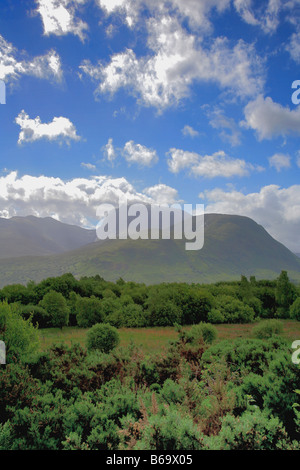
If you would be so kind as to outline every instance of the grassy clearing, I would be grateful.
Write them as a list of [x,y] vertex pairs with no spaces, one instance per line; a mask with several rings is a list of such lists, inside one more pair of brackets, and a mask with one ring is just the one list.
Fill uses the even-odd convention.
[[[124,347],[129,345],[131,341],[140,346],[146,354],[158,353],[168,346],[168,342],[177,338],[177,333],[173,327],[166,327],[162,328],[143,328],[137,329],[123,328],[119,330],[121,341],[120,346]],[[63,342],[69,345],[73,343],[80,343],[84,348],[86,341],[86,335],[88,330],[76,327],[65,327],[61,330],[57,328],[43,329],[39,330],[42,350],[47,350],[53,344]],[[237,338],[251,338],[254,324],[230,325],[232,324],[215,325],[218,332],[217,342],[226,339],[233,340]],[[288,320],[282,320],[283,326],[283,336],[292,342],[297,339],[300,340],[300,322]]]

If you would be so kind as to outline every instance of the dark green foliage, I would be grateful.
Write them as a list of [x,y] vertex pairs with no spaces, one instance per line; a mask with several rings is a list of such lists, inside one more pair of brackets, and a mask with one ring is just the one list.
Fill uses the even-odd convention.
[[[119,279],[116,283],[108,282],[98,276],[76,280],[70,274],[57,279],[51,278],[40,284],[31,283],[23,290],[16,286],[5,291],[11,293],[11,301],[0,303],[0,340],[6,340],[8,365],[0,370],[0,450],[168,450],[290,450],[300,450],[299,399],[300,381],[299,366],[291,362],[292,347],[281,335],[281,322],[277,320],[262,320],[253,329],[253,339],[217,341],[216,328],[207,322],[250,322],[258,317],[271,318],[283,302],[275,294],[278,282],[242,278],[240,282],[220,283],[209,286],[174,284],[147,286]],[[119,347],[119,334],[115,327],[132,327],[175,325],[179,337],[158,354],[154,352],[146,356],[133,342],[127,348]],[[37,330],[32,323],[49,322],[49,326],[62,325],[62,313],[70,312],[75,324],[88,327],[87,348],[76,345],[55,344],[47,351],[38,351]],[[298,300],[290,306],[290,313],[297,319]]]
[[216,301],[216,307],[214,311],[212,316],[209,315],[209,320],[219,319],[219,323],[250,323],[254,321],[255,317],[255,313],[253,308],[239,300],[230,296],[226,295],[220,295]]
[[19,313],[17,305],[10,305],[3,301],[0,305],[0,340],[4,341],[6,345],[6,362],[9,363],[15,360],[24,358],[32,353],[38,348],[39,344],[38,332],[31,322],[30,318],[25,321]]
[[78,296],[75,304],[75,308],[77,323],[79,327],[88,328],[96,324],[97,323],[101,323],[104,319],[104,315],[101,301],[94,296],[89,297],[91,298],[85,297],[83,298]]
[[108,324],[95,324],[89,331],[87,335],[87,348],[89,351],[98,350],[101,352],[108,353],[118,345],[120,340],[118,332],[116,328]]
[[200,450],[203,448],[201,434],[191,418],[187,416],[181,416],[176,408],[171,407],[162,409],[161,408],[160,412],[149,417],[148,421],[144,429],[142,438],[134,448],[138,450],[165,450],[169,451],[176,450]]
[[277,281],[276,290],[275,292],[277,305],[278,305],[277,314],[280,318],[289,318],[289,311],[290,307],[293,303],[296,298],[296,293],[295,288],[291,282],[290,282],[286,271],[282,271]]
[[45,309],[48,314],[50,318],[51,324],[53,327],[57,327],[61,328],[68,324],[69,316],[69,309],[66,300],[61,293],[52,290],[45,294],[43,298],[40,302],[40,306]]
[[300,297],[298,297],[291,306],[290,309],[290,317],[295,320],[300,321]]
[[18,309],[19,312],[22,317],[26,320],[30,318],[32,323],[40,328],[46,328],[51,326],[51,322],[49,313],[40,305],[35,305],[29,304],[27,305],[20,305]]
[[289,436],[278,418],[271,418],[265,413],[259,410],[251,411],[247,411],[239,417],[228,415],[222,420],[222,427],[218,436],[214,437],[207,441],[211,450],[292,450],[293,446],[289,440]]

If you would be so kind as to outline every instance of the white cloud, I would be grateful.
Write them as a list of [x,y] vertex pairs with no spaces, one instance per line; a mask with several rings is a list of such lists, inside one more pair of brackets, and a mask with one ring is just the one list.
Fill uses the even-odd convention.
[[145,194],[146,194],[151,197],[155,203],[162,204],[169,204],[180,203],[179,199],[178,192],[177,190],[167,185],[163,184],[157,184],[157,185],[147,188],[144,190]]
[[165,185],[158,185],[139,192],[124,178],[113,178],[106,176],[93,176],[89,178],[77,178],[66,181],[59,178],[40,176],[36,177],[30,175],[18,176],[18,172],[12,172],[0,178],[0,217],[6,217],[33,215],[40,217],[54,217],[62,222],[84,226],[95,226],[98,221],[96,217],[98,207],[102,204],[108,203],[117,207],[120,201],[126,199],[130,203],[141,203],[148,204],[165,202],[169,194],[169,203],[178,198],[177,190]]
[[42,19],[44,30],[44,35],[48,35],[53,34],[59,36],[70,34],[76,35],[83,41],[86,36],[86,32],[88,29],[88,25],[79,18],[76,17],[78,7],[86,2],[86,0],[36,0],[37,6],[36,12],[40,14]]
[[221,110],[216,110],[209,114],[210,118],[209,124],[215,129],[220,130],[220,136],[222,140],[229,142],[232,146],[236,146],[240,144],[241,133],[237,125],[234,120],[234,119],[227,117],[223,114]]
[[289,43],[286,47],[286,49],[290,54],[292,58],[295,62],[299,64],[300,62],[300,31],[295,32],[297,33],[293,33],[289,41]]
[[257,133],[259,140],[268,139],[278,136],[285,136],[291,134],[300,135],[300,107],[293,110],[273,101],[270,97],[265,98],[261,95],[254,100],[248,103],[244,110],[246,120],[241,123],[242,126],[255,130]]
[[153,16],[162,15],[175,14],[182,19],[187,19],[190,27],[206,33],[210,32],[212,28],[210,20],[210,16],[212,12],[221,13],[230,7],[231,0],[202,0],[171,0],[167,1],[161,0],[96,0],[98,4],[108,15],[115,14],[122,14],[128,26],[131,27],[141,20],[141,11],[146,8],[150,11]]
[[277,28],[279,24],[279,15],[281,11],[283,4],[282,0],[260,0],[260,4],[258,7],[257,3],[253,6],[253,0],[234,0],[234,5],[237,11],[245,22],[249,24],[254,26],[258,26],[266,33],[273,33]]
[[277,172],[279,172],[283,169],[287,169],[291,167],[291,160],[290,156],[285,154],[278,153],[269,158],[269,162],[270,166],[275,168]]
[[68,143],[72,140],[77,141],[81,139],[77,134],[75,127],[69,119],[64,117],[54,117],[53,121],[48,123],[42,123],[39,116],[32,120],[23,110],[17,117],[15,121],[21,128],[18,141],[19,145],[26,142],[34,142],[44,138],[50,141],[57,141],[61,142],[64,141]]
[[117,156],[116,153],[113,143],[113,139],[111,137],[108,141],[108,142],[102,149],[103,152],[105,156],[108,161],[113,162]]
[[135,142],[131,140],[126,143],[123,150],[123,155],[127,162],[132,163],[136,163],[142,166],[150,166],[158,162],[158,157],[156,151],[148,148],[140,144],[136,144]]
[[211,155],[206,155],[202,156],[196,153],[173,148],[169,152],[170,157],[168,161],[169,170],[173,173],[177,173],[183,169],[187,169],[191,175],[209,178],[222,177],[227,178],[235,176],[247,176],[251,170],[252,171],[256,170],[259,171],[263,169],[260,167],[255,167],[243,160],[229,157],[222,150]]
[[20,52],[9,43],[0,35],[0,79],[7,82],[17,80],[23,75],[33,76],[50,80],[61,81],[62,77],[62,73],[60,57],[58,55],[54,50],[51,50],[45,55],[32,58],[27,58],[22,60]]
[[192,126],[187,125],[186,124],[182,130],[183,135],[191,137],[195,137],[199,135],[199,132],[191,127]]
[[161,111],[169,106],[176,105],[183,99],[189,96],[193,84],[197,82],[213,83],[223,90],[227,90],[240,97],[254,96],[261,91],[264,82],[262,61],[256,54],[253,46],[240,40],[232,47],[226,38],[216,38],[210,47],[205,48],[197,42],[196,37],[183,28],[174,17],[165,16],[158,19],[150,18],[147,23],[148,33],[148,46],[152,53],[139,59],[131,48],[112,56],[110,63],[105,65],[101,62],[93,66],[90,61],[83,61],[80,69],[98,83],[96,93],[113,95],[122,88],[126,89],[137,98],[138,102],[145,106],[152,106]]
[[82,162],[81,165],[84,168],[88,170],[95,171],[96,171],[96,167],[95,165],[90,163],[86,163]]
[[207,201],[205,209],[207,213],[214,212],[212,213],[233,214],[247,216],[251,218],[261,225],[276,239],[285,245],[294,252],[300,252],[299,231],[300,233],[300,185],[296,185],[286,188],[282,188],[276,185],[271,185],[261,188],[260,192],[254,193],[244,194],[238,191],[231,191],[227,192],[218,188],[211,190],[199,195],[202,199],[204,195]]

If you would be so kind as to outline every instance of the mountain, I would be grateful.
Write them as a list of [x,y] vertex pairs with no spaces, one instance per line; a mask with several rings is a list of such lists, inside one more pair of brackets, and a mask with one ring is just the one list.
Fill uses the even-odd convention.
[[39,218],[32,216],[26,217],[14,217],[10,219],[0,218],[0,259],[24,256],[35,256],[57,254],[76,249],[96,240],[96,234],[94,230],[87,230],[80,227],[61,223],[52,218]]
[[120,276],[125,280],[148,283],[172,282],[191,282],[204,283],[240,279],[241,273],[247,276],[254,275],[259,279],[272,279],[277,277],[282,270],[286,270],[292,280],[300,281],[300,259],[284,246],[269,235],[266,230],[248,217],[216,214],[205,214],[205,240],[203,249],[198,251],[185,251],[185,240],[117,240],[97,241],[77,249],[57,255],[39,257],[33,256],[0,260],[0,286],[17,282],[25,283],[31,280],[39,281],[48,277],[61,275],[67,272],[73,273],[77,277],[99,275],[108,280],[117,280]]

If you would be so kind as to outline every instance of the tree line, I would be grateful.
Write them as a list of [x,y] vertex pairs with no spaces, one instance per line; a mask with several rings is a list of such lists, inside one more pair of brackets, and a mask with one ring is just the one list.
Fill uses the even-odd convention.
[[86,277],[79,279],[68,273],[58,277],[48,278],[38,283],[31,281],[26,285],[16,284],[6,286],[0,290],[0,301],[8,303],[20,315],[26,320],[30,318],[33,324],[41,328],[72,326],[87,328],[99,323],[107,323],[118,328],[125,327],[136,328],[158,326],[189,325],[207,322],[212,324],[229,323],[250,323],[259,319],[282,318],[293,318],[300,321],[300,289],[291,282],[286,271],[282,271],[277,280],[258,280],[253,276],[249,279],[242,275],[240,281],[222,282],[211,284],[165,283],[148,286],[142,283],[126,282],[121,278],[114,282],[107,281],[100,276]]

